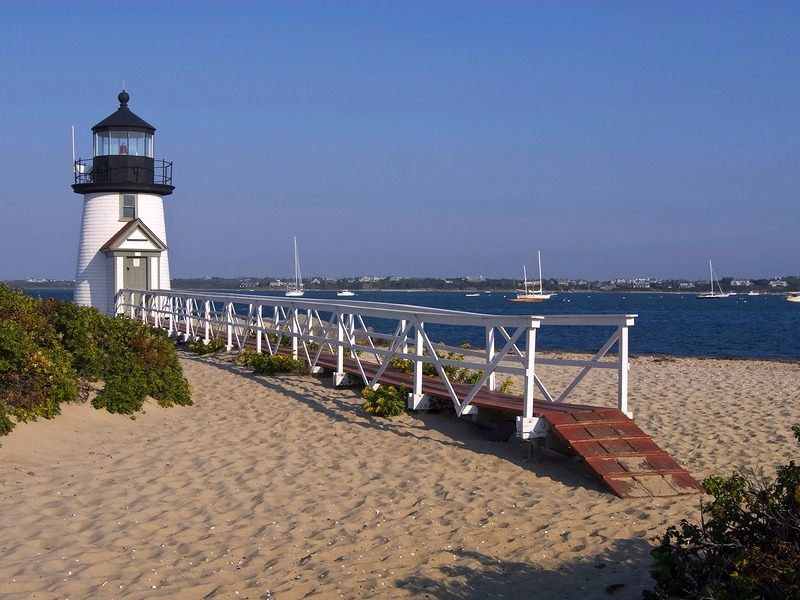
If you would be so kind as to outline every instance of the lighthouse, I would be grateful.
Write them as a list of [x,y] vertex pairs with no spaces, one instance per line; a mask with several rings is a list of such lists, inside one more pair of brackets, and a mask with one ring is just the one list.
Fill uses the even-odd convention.
[[93,159],[75,159],[73,192],[83,195],[83,208],[76,274],[74,301],[81,305],[93,306],[109,316],[115,313],[115,296],[120,289],[129,288],[143,290],[170,289],[170,277],[163,198],[172,193],[172,163],[154,158],[154,127],[133,113],[128,106],[130,95],[123,90],[118,96],[119,109],[93,127]]

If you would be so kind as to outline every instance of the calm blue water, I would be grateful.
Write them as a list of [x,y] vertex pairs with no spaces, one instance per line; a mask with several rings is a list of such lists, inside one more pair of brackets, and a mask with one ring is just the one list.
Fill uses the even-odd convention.
[[[562,293],[543,303],[530,305],[508,302],[510,294],[496,293],[467,297],[465,293],[445,292],[358,292],[352,300],[400,303],[490,314],[638,314],[635,326],[629,331],[630,354],[750,358],[799,360],[800,356],[800,304],[787,302],[780,295],[738,296],[717,300],[697,300],[694,294],[668,294]],[[612,331],[578,327],[551,327],[542,329],[537,336],[537,347],[554,350],[597,351]],[[455,345],[467,342],[479,348],[484,345],[483,332],[474,328],[459,330],[428,331],[432,339]],[[29,294],[72,300],[72,291],[29,290]],[[305,297],[335,299],[335,292],[307,292]]]

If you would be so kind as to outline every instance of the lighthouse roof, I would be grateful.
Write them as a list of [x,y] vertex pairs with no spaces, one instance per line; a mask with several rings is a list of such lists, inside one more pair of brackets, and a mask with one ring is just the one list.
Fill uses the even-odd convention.
[[130,110],[127,105],[130,98],[129,94],[123,90],[118,96],[120,103],[120,107],[113,113],[93,127],[92,131],[112,129],[137,130],[145,130],[151,133],[155,131],[154,127],[139,117]]

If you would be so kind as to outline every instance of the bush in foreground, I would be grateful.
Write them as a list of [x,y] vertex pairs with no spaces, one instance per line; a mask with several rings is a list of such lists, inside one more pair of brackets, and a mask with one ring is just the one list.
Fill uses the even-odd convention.
[[95,309],[59,301],[37,299],[3,285],[0,289],[0,434],[7,434],[14,426],[11,415],[23,420],[34,419],[39,416],[49,419],[60,413],[60,404],[87,397],[87,381],[102,380],[106,383],[92,403],[96,407],[127,414],[141,410],[145,397],[152,396],[160,405],[191,404],[190,390],[179,363],[174,345],[163,332],[125,318],[109,318]]
[[[652,551],[654,563],[651,573],[657,584],[655,589],[644,594],[647,599],[679,598],[740,599],[773,599],[800,598],[800,467],[792,461],[787,465],[780,467],[774,482],[754,481],[737,472],[728,478],[713,476],[703,482],[704,488],[715,500],[701,506],[701,524],[695,524],[684,520],[677,526],[669,527],[659,547]],[[800,426],[793,426],[793,433],[800,443]]]

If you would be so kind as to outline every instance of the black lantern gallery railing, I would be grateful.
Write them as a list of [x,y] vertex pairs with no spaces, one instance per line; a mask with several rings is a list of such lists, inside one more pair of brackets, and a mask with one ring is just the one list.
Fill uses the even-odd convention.
[[74,164],[74,174],[75,184],[100,184],[117,183],[152,184],[168,186],[172,186],[172,162],[161,159],[157,160],[146,157],[116,156],[100,156],[93,159],[77,159]]

